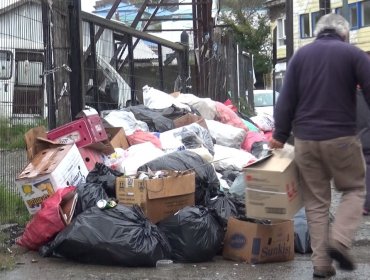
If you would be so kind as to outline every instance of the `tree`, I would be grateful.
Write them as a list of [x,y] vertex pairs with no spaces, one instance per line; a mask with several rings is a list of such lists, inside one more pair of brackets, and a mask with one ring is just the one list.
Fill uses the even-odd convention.
[[232,30],[239,45],[253,55],[254,59],[254,69],[257,77],[270,72],[271,70],[271,51],[270,28],[268,16],[267,12],[263,8],[263,3],[266,1],[260,0],[223,0],[221,10],[221,18],[226,25],[228,29]]

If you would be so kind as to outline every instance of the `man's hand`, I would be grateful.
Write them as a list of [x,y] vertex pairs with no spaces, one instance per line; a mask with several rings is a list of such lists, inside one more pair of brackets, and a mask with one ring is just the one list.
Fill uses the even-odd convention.
[[282,143],[273,138],[272,137],[269,143],[270,150],[271,149],[282,149],[284,147],[284,143]]

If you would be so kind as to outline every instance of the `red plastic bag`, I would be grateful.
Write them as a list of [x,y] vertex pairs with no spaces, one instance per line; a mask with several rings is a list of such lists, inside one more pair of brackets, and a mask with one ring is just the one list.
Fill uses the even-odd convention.
[[71,186],[64,188],[60,189],[55,193],[44,201],[43,202],[41,208],[35,215],[32,219],[26,226],[25,230],[21,238],[17,242],[18,245],[25,247],[31,250],[37,250],[43,245],[53,239],[55,235],[65,228],[65,225],[62,220],[60,216],[59,208],[63,197],[67,194],[71,192],[75,191],[76,187]]

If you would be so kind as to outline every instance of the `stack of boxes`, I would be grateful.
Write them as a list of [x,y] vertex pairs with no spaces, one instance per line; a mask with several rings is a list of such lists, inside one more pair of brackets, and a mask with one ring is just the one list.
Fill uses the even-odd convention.
[[299,186],[297,169],[294,162],[294,150],[292,146],[287,145],[284,149],[274,151],[271,157],[263,161],[257,163],[245,168],[246,194],[246,212],[247,216],[255,219],[255,222],[241,221],[233,218],[229,218],[223,253],[224,258],[240,261],[245,261],[249,263],[261,263],[281,261],[288,261],[294,259],[294,224],[292,219],[302,206],[301,194]]

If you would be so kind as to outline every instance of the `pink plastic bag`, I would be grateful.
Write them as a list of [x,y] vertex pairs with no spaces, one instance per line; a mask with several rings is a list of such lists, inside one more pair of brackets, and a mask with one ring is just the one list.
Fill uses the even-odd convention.
[[248,131],[248,132],[243,143],[242,142],[241,148],[246,151],[251,152],[252,145],[256,142],[267,141],[267,140],[263,132]]
[[37,251],[40,247],[53,239],[55,235],[65,228],[65,224],[64,224],[60,215],[59,208],[63,197],[67,194],[74,191],[76,189],[73,185],[65,188],[60,189],[50,197],[43,201],[41,208],[35,215],[32,219],[26,226],[25,230],[21,238],[17,242],[18,245],[28,248],[28,249]]
[[218,102],[216,102],[217,115],[216,116],[215,120],[220,122],[226,124],[243,129],[243,130],[248,131],[247,127],[234,111],[227,106],[222,103]]
[[153,134],[149,132],[145,132],[140,130],[136,130],[132,135],[128,135],[126,136],[130,146],[137,144],[145,143],[146,142],[150,142],[160,149],[162,149],[162,146],[160,141],[158,137],[157,137]]

